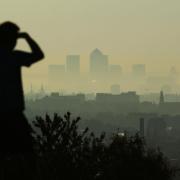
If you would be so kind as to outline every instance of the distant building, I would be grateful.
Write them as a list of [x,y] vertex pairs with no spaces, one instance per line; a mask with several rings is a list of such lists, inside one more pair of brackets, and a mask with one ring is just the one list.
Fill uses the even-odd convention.
[[180,102],[165,102],[163,105],[162,103],[160,107],[159,105],[159,113],[162,114],[172,114],[176,115],[179,114],[180,110]]
[[117,112],[126,113],[138,112],[139,110],[140,101],[139,103],[139,96],[135,93],[137,92],[128,92],[126,93],[122,93],[118,95],[114,95],[106,93],[97,93],[96,96],[96,106],[99,107],[100,107],[100,112]]
[[149,142],[153,144],[155,143],[155,144],[161,141],[161,142],[165,140],[166,136],[166,131],[167,125],[163,118],[159,117],[155,117],[157,118],[153,118],[148,120],[147,129],[147,138]]
[[79,104],[77,103],[81,103],[85,101],[85,96],[84,94],[68,95],[63,96],[61,95],[57,92],[53,92],[50,97],[48,97],[44,98],[50,101],[48,102],[52,102],[53,103],[52,99],[53,100],[55,101],[53,102],[57,102],[63,104],[71,104],[71,106],[74,102],[76,106],[77,105]]
[[110,103],[126,104],[130,103],[131,104],[138,104],[140,103],[139,96],[135,93],[137,92],[131,91],[133,92],[122,93],[118,95],[116,95],[105,93],[97,93],[96,96],[96,101],[99,102],[107,103],[112,104]]
[[68,55],[66,61],[66,71],[69,73],[80,73],[80,56],[78,55]]
[[[140,101],[143,102],[153,102],[157,104],[159,104],[160,100],[160,93],[148,93],[150,94],[146,94],[140,95]],[[163,90],[164,98],[165,102],[180,102],[180,94],[172,94],[174,93],[168,94],[163,88],[162,92]]]
[[146,76],[146,68],[145,64],[134,64],[132,68],[132,75],[135,77],[142,77]]
[[159,103],[160,105],[164,104],[165,100],[164,102],[164,94],[162,90],[160,93],[160,99]]
[[113,95],[117,95],[120,94],[120,85],[116,84],[115,84],[111,86],[111,92]]
[[145,128],[144,130],[145,123],[143,118],[141,118],[140,121],[140,136],[143,137],[144,137],[144,132]]
[[54,98],[59,97],[59,92],[52,92],[51,95],[51,97],[56,97]]
[[96,95],[93,93],[88,93],[85,95],[86,101],[94,101],[96,99]]
[[90,72],[93,73],[107,73],[108,71],[108,56],[103,54],[99,49],[95,49],[90,55]]

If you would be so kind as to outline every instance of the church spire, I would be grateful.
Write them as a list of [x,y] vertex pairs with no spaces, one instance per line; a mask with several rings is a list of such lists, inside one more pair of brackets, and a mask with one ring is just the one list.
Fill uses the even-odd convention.
[[160,99],[159,103],[160,105],[164,104],[165,100],[164,102],[164,92],[162,90],[160,93]]

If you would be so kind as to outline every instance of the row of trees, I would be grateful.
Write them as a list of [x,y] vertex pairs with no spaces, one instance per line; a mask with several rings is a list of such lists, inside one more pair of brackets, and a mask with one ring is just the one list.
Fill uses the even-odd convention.
[[47,114],[45,118],[37,117],[34,123],[36,128],[35,139],[38,156],[38,166],[41,167],[39,173],[42,179],[67,179],[90,180],[128,180],[132,179],[147,180],[170,180],[175,176],[176,169],[171,166],[160,150],[148,149],[145,143],[144,139],[140,138],[138,134],[130,137],[128,135],[122,136],[117,133],[113,134],[111,139],[107,139],[104,133],[97,137],[92,133],[87,128],[83,130],[78,129],[78,125],[80,118],[71,119],[71,114],[68,113],[62,118],[56,114],[51,118]]
[[35,153],[27,158],[23,156],[7,158],[1,156],[0,163],[0,179],[14,179],[20,176],[22,179],[51,180],[69,180],[73,179],[82,180],[130,180],[134,179],[145,180],[169,180],[173,179],[177,171],[177,169],[171,166],[166,158],[160,150],[150,149],[145,145],[145,141],[137,134],[134,136],[122,135],[117,133],[113,134],[111,139],[107,138],[103,132],[99,137],[90,132],[88,128],[81,130],[78,126],[80,119],[79,117],[74,119],[71,118],[71,114],[67,113],[63,118],[56,114],[52,118],[48,114],[44,117],[36,117],[36,119],[33,123],[34,127],[34,147]]

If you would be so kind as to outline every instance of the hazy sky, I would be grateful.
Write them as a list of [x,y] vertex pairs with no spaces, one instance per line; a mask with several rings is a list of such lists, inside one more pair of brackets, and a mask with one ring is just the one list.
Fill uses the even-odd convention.
[[[38,65],[34,66],[28,73],[45,72],[48,64],[58,63],[63,64],[65,61],[65,54],[80,54],[82,57],[81,62],[82,66],[82,70],[86,70],[89,62],[88,57],[90,52],[97,47],[110,56],[110,62],[113,63],[121,64],[124,70],[129,70],[132,63],[146,63],[148,66],[148,71],[168,71],[168,66],[175,65],[178,69],[180,65],[180,0],[0,0],[0,21],[10,20],[16,22],[21,26],[23,31],[28,31],[39,43],[45,52],[46,56],[46,60]],[[19,47],[24,47],[23,42]]]

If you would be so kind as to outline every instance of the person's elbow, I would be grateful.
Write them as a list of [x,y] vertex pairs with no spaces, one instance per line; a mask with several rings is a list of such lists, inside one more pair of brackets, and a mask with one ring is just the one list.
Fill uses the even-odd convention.
[[45,57],[44,53],[43,52],[41,53],[34,53],[31,57],[26,65],[28,67],[29,67],[33,64],[38,62],[44,59]]
[[45,56],[43,52],[41,52],[37,54],[36,57],[38,61],[41,60],[42,60],[46,57]]
[[42,51],[39,55],[39,60],[41,60],[45,58],[45,56],[43,52]]

